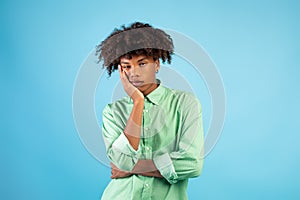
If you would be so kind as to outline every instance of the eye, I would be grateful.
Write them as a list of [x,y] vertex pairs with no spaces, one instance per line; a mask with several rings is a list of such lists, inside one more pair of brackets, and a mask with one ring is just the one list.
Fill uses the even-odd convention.
[[124,70],[125,69],[130,69],[132,67],[129,65],[125,66],[122,66]]
[[142,67],[146,65],[146,63],[140,63],[139,65]]

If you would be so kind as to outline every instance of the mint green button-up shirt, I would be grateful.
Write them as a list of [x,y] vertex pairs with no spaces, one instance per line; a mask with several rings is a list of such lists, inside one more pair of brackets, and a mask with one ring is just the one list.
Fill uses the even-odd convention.
[[130,97],[125,97],[113,103],[106,106],[103,111],[103,120],[102,131],[108,158],[120,169],[127,171],[131,171],[139,159],[152,159],[161,174],[164,178],[150,177],[139,175],[134,175],[124,178],[112,179],[103,193],[101,200],[187,200],[187,187],[189,178],[200,176],[203,164],[203,157],[201,154],[203,146],[203,136],[202,113],[200,102],[193,94],[186,92],[170,89],[160,84],[157,88],[145,97],[140,142],[138,150],[133,149],[123,132],[131,112],[134,103]]

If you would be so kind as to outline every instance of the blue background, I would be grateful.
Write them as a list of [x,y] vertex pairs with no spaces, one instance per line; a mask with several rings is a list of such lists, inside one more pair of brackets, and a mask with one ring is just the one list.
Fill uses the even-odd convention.
[[190,181],[188,192],[191,199],[300,199],[300,181],[299,122],[299,34],[299,18],[300,4],[296,1],[170,1],[76,1],[14,1],[2,0],[0,4],[0,17],[1,112],[1,125],[0,154],[1,158],[0,199],[98,199],[109,180],[110,170],[91,156],[82,144],[75,127],[72,111],[72,93],[76,76],[81,64],[92,49],[116,27],[138,20],[149,23],[155,26],[169,28],[185,34],[201,44],[215,62],[223,78],[227,99],[227,111],[225,125],[218,144],[206,159],[202,175]]

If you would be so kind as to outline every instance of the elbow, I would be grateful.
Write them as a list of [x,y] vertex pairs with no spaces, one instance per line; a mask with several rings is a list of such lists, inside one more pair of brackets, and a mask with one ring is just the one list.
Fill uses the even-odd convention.
[[194,165],[190,167],[190,170],[188,170],[189,172],[187,176],[189,177],[187,178],[194,178],[200,176],[202,172],[203,166],[203,160],[201,160],[199,161],[194,163]]
[[138,160],[139,159],[133,156],[122,153],[115,153],[115,151],[109,150],[111,151],[107,151],[107,156],[112,163],[120,169],[124,171],[131,171],[134,167]]
[[194,171],[191,177],[192,178],[200,176],[202,172],[202,166],[197,166]]
[[203,160],[199,160],[201,161],[198,161],[195,165],[192,176],[191,177],[191,178],[200,176],[202,172],[203,166]]

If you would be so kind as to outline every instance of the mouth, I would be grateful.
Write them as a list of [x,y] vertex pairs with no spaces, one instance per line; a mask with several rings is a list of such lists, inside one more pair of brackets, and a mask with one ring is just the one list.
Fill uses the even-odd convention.
[[137,87],[143,85],[143,81],[131,81],[132,84]]

